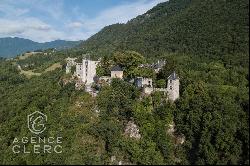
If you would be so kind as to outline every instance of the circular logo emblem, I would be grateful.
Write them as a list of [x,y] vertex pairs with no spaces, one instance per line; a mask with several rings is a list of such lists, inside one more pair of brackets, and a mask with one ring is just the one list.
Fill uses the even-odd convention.
[[44,114],[38,111],[36,111],[28,115],[28,127],[31,132],[35,134],[39,134],[43,132],[46,128],[45,124],[47,120],[47,116]]

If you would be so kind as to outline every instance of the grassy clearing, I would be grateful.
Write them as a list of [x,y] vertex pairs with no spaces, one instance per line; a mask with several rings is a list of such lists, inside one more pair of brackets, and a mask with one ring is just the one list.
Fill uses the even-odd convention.
[[56,63],[52,65],[46,69],[41,73],[34,72],[31,70],[26,71],[21,69],[21,72],[20,73],[25,75],[27,78],[31,78],[33,76],[39,76],[43,73],[44,73],[55,70],[57,68],[62,67],[62,66],[59,62],[57,63]]
[[33,55],[40,54],[42,53],[40,52],[31,52],[29,53],[24,53],[24,54],[17,57],[19,61],[20,60],[23,60]]
[[57,68],[63,67],[62,66],[59,62],[57,63],[56,63],[52,65],[46,69],[45,70],[44,72],[47,72],[55,70]]
[[25,75],[27,78],[31,78],[33,76],[39,76],[43,73],[35,73],[31,70],[26,71],[22,70],[21,71],[20,73]]

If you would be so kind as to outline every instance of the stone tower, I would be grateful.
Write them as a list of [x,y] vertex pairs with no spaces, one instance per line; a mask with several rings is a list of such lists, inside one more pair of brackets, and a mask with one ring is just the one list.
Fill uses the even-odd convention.
[[82,78],[84,82],[86,81],[87,86],[88,84],[92,84],[94,82],[94,78],[96,75],[96,68],[98,63],[99,63],[98,61],[94,61],[83,59],[82,63],[83,67],[83,78]]
[[168,78],[167,91],[168,95],[168,99],[172,101],[174,101],[179,98],[179,84],[180,86],[179,78],[175,72],[175,70]]
[[94,61],[90,60],[84,59],[83,58],[82,63],[80,63],[76,64],[76,75],[80,78],[81,78],[82,81],[88,85],[92,84],[94,82],[94,78],[96,75],[96,71],[97,63],[98,65],[99,61]]

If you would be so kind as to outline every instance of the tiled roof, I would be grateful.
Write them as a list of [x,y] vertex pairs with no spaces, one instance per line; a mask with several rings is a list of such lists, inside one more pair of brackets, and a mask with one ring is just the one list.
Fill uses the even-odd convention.
[[110,70],[113,71],[123,71],[121,67],[119,66],[115,66]]
[[167,78],[171,80],[179,79],[178,75],[175,73],[175,71]]

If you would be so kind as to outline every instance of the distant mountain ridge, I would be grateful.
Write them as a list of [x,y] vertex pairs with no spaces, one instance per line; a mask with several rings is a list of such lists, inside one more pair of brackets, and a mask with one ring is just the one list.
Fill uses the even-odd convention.
[[40,43],[27,39],[15,37],[14,38],[10,37],[5,37],[7,38],[0,38],[0,57],[3,57],[7,58],[16,56],[16,55],[24,53],[28,51],[41,50],[47,49],[50,48],[58,48],[56,49],[70,48],[75,46],[79,44],[82,41],[73,41],[57,40],[49,42]]

